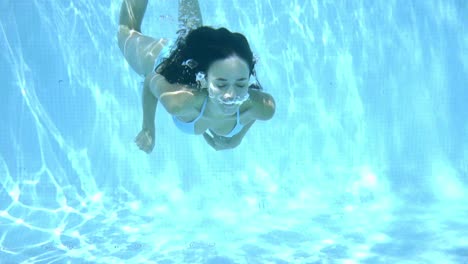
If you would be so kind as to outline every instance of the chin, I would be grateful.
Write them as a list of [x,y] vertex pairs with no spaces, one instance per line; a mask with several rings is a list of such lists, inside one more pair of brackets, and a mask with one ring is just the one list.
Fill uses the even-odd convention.
[[238,105],[233,105],[235,106],[222,106],[223,112],[225,113],[229,113],[231,114],[236,112],[239,107]]

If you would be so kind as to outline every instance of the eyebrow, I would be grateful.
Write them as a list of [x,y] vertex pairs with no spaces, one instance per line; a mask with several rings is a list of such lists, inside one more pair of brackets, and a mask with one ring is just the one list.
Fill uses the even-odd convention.
[[[217,78],[214,80],[221,81],[229,81],[227,79],[221,78]],[[248,79],[244,77],[245,78],[240,78],[235,81],[244,81]]]

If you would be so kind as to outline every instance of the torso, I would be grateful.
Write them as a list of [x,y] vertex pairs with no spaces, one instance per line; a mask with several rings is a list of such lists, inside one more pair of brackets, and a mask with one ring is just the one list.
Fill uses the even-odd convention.
[[[193,102],[193,110],[188,112],[185,116],[177,116],[177,118],[184,122],[190,122],[196,119],[200,114],[204,101],[208,100],[204,111],[202,116],[196,121],[195,126],[195,134],[201,134],[209,129],[213,132],[219,135],[223,136],[229,134],[236,125],[237,123],[237,112],[229,116],[214,116],[210,110],[214,107],[212,102],[209,100],[207,92],[203,91],[196,95]],[[240,106],[239,112],[240,122],[243,126],[252,121],[252,119],[249,114],[249,106],[245,103]]]

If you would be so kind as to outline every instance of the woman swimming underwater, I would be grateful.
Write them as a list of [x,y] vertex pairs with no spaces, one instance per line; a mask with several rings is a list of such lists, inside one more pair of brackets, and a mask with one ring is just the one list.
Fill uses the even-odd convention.
[[[124,0],[121,8],[118,35],[118,44],[126,60],[137,73],[145,77],[143,92],[143,126],[135,141],[139,148],[149,154],[155,146],[155,112],[159,101],[170,115],[171,114],[174,122],[179,129],[190,134],[203,135],[208,144],[216,150],[232,149],[240,144],[244,136],[256,120],[269,120],[275,113],[275,103],[272,96],[262,91],[255,74],[255,60],[247,40],[242,34],[231,32],[224,28],[215,29],[211,27],[203,26],[198,0],[179,0],[179,38],[174,41],[164,38],[156,39],[141,34],[141,24],[147,5],[148,0]],[[251,76],[255,77],[255,84],[251,83]]]

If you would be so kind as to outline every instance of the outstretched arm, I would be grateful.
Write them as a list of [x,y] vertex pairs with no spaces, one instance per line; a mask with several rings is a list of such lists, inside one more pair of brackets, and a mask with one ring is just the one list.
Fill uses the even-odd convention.
[[155,113],[157,106],[158,100],[151,92],[149,88],[149,80],[153,77],[154,63],[156,57],[159,53],[164,43],[163,39],[158,40],[141,34],[141,26],[148,2],[147,0],[123,0],[121,8],[119,21],[118,42],[120,48],[125,58],[132,68],[140,75],[146,76],[144,84],[142,100],[143,112],[143,123],[141,132],[137,136],[135,140],[138,147],[145,152],[149,153],[153,150],[155,142]]
[[145,79],[143,86],[142,107],[143,105],[143,120],[142,129],[135,139],[135,142],[140,149],[148,153],[152,151],[155,145],[155,115],[158,99],[154,96],[150,90],[150,83],[154,76],[155,75],[148,75]]
[[197,28],[203,25],[202,17],[199,5],[198,0],[179,0],[179,32],[183,34],[187,33],[189,30]]

